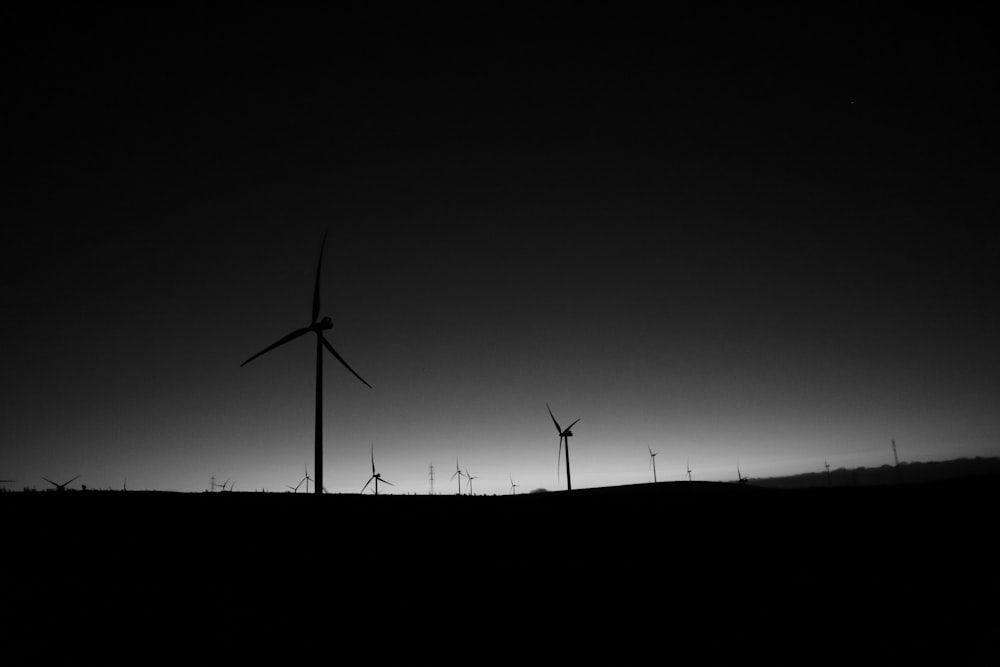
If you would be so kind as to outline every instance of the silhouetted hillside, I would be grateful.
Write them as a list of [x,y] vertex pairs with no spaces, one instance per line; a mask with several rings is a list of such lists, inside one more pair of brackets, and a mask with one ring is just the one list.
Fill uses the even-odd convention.
[[838,486],[877,485],[915,483],[921,483],[985,475],[1000,475],[1000,458],[993,457],[987,458],[977,457],[943,461],[921,462],[901,462],[898,467],[886,465],[875,468],[864,467],[849,469],[844,468],[832,469],[829,474],[825,472],[806,473],[782,477],[762,478],[754,478],[749,481],[752,485],[774,488],[794,488]]
[[723,664],[752,659],[772,664],[961,664],[984,657],[997,624],[1000,553],[994,539],[1000,475],[980,475],[925,484],[792,489],[705,482],[679,482],[508,496],[388,496],[222,493],[95,492],[3,494],[0,503],[5,522],[3,600],[0,624],[14,644],[71,651],[70,661],[89,662],[113,649],[129,656],[206,655],[254,659],[267,647],[291,652],[295,660],[361,654],[375,646],[384,661],[402,665],[435,656],[480,662],[481,657],[620,664],[658,655],[681,664]]

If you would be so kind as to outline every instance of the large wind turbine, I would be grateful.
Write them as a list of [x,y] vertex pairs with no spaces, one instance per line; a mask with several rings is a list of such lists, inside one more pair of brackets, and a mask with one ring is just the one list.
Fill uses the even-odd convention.
[[547,409],[559,434],[559,453],[557,457],[557,480],[559,475],[559,465],[561,457],[561,453],[564,440],[567,454],[566,461],[568,490],[572,490],[571,483],[570,460],[569,456],[568,439],[573,435],[571,428],[581,420],[579,418],[570,424],[566,429],[562,429],[552,413],[551,409],[546,402]]
[[324,234],[317,266],[311,315],[313,323],[308,326],[294,331],[251,357],[242,363],[241,368],[258,357],[282,345],[311,332],[317,335],[316,352],[316,381],[315,426],[315,492],[318,496],[323,493],[323,454],[322,431],[322,385],[323,351],[324,347],[346,368],[365,385],[372,388],[340,355],[324,337],[322,332],[333,328],[331,317],[326,316],[319,321],[320,305],[320,280],[322,259],[325,246],[326,234]]
[[511,484],[511,491],[512,495],[516,495],[516,489],[518,485],[513,482],[512,477],[510,478]]
[[458,459],[456,459],[456,471],[451,477],[453,480],[457,475],[458,479],[458,495],[461,495],[461,485],[462,477],[466,475],[460,470],[459,465]]
[[472,492],[472,480],[479,478],[471,475],[468,469],[466,469],[467,487],[470,495],[474,495]]
[[370,483],[374,480],[375,484],[374,490],[376,497],[378,494],[378,485],[380,481],[393,487],[394,485],[381,477],[380,473],[376,472],[374,461],[373,444],[371,447],[371,453],[372,475],[361,490],[362,495]]
[[57,483],[44,477],[41,478],[56,487],[56,491],[66,491],[65,487],[67,486],[80,477],[82,475],[77,475],[77,476],[66,482],[62,484]]
[[656,469],[655,464],[655,457],[657,453],[652,452],[651,448],[647,444],[647,449],[649,450],[650,458],[650,464],[652,467],[654,475],[654,484],[657,483]]

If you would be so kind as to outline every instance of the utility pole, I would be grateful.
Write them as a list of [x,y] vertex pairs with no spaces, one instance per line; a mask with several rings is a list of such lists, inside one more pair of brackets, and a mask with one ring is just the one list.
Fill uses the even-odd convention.
[[435,495],[434,484],[434,467],[432,463],[429,467],[430,489],[430,495]]

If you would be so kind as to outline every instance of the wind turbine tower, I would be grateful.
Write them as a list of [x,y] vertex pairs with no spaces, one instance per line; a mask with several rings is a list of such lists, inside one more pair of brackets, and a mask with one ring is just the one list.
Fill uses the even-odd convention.
[[651,448],[647,444],[647,449],[649,450],[650,458],[650,464],[652,468],[654,476],[654,484],[657,483],[656,469],[655,464],[655,457],[657,453],[652,452]]

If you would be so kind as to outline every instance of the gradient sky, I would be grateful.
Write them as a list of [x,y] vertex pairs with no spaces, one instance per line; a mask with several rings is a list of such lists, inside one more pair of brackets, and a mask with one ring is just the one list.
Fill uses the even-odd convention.
[[358,20],[341,15],[216,17],[94,15],[16,22],[6,97],[11,174],[3,230],[3,349],[0,476],[34,487],[80,474],[89,487],[204,490],[213,474],[246,490],[294,485],[313,460],[314,342],[304,338],[240,368],[242,360],[309,320],[316,255],[328,229],[322,309],[335,323],[327,338],[375,389],[365,388],[329,357],[325,366],[325,474],[328,491],[357,492],[369,476],[369,445],[394,492],[428,492],[428,465],[435,464],[437,492],[452,492],[456,458],[475,475],[477,492],[506,493],[511,475],[523,490],[556,487],[557,437],[544,402],[564,424],[582,417],[570,443],[575,487],[649,481],[647,445],[655,449],[660,480],[680,480],[689,461],[697,480],[760,476],[892,462],[891,435],[904,461],[1000,455],[1000,315],[997,304],[997,52],[983,16],[878,14],[849,9],[810,13],[680,11],[658,18]]

